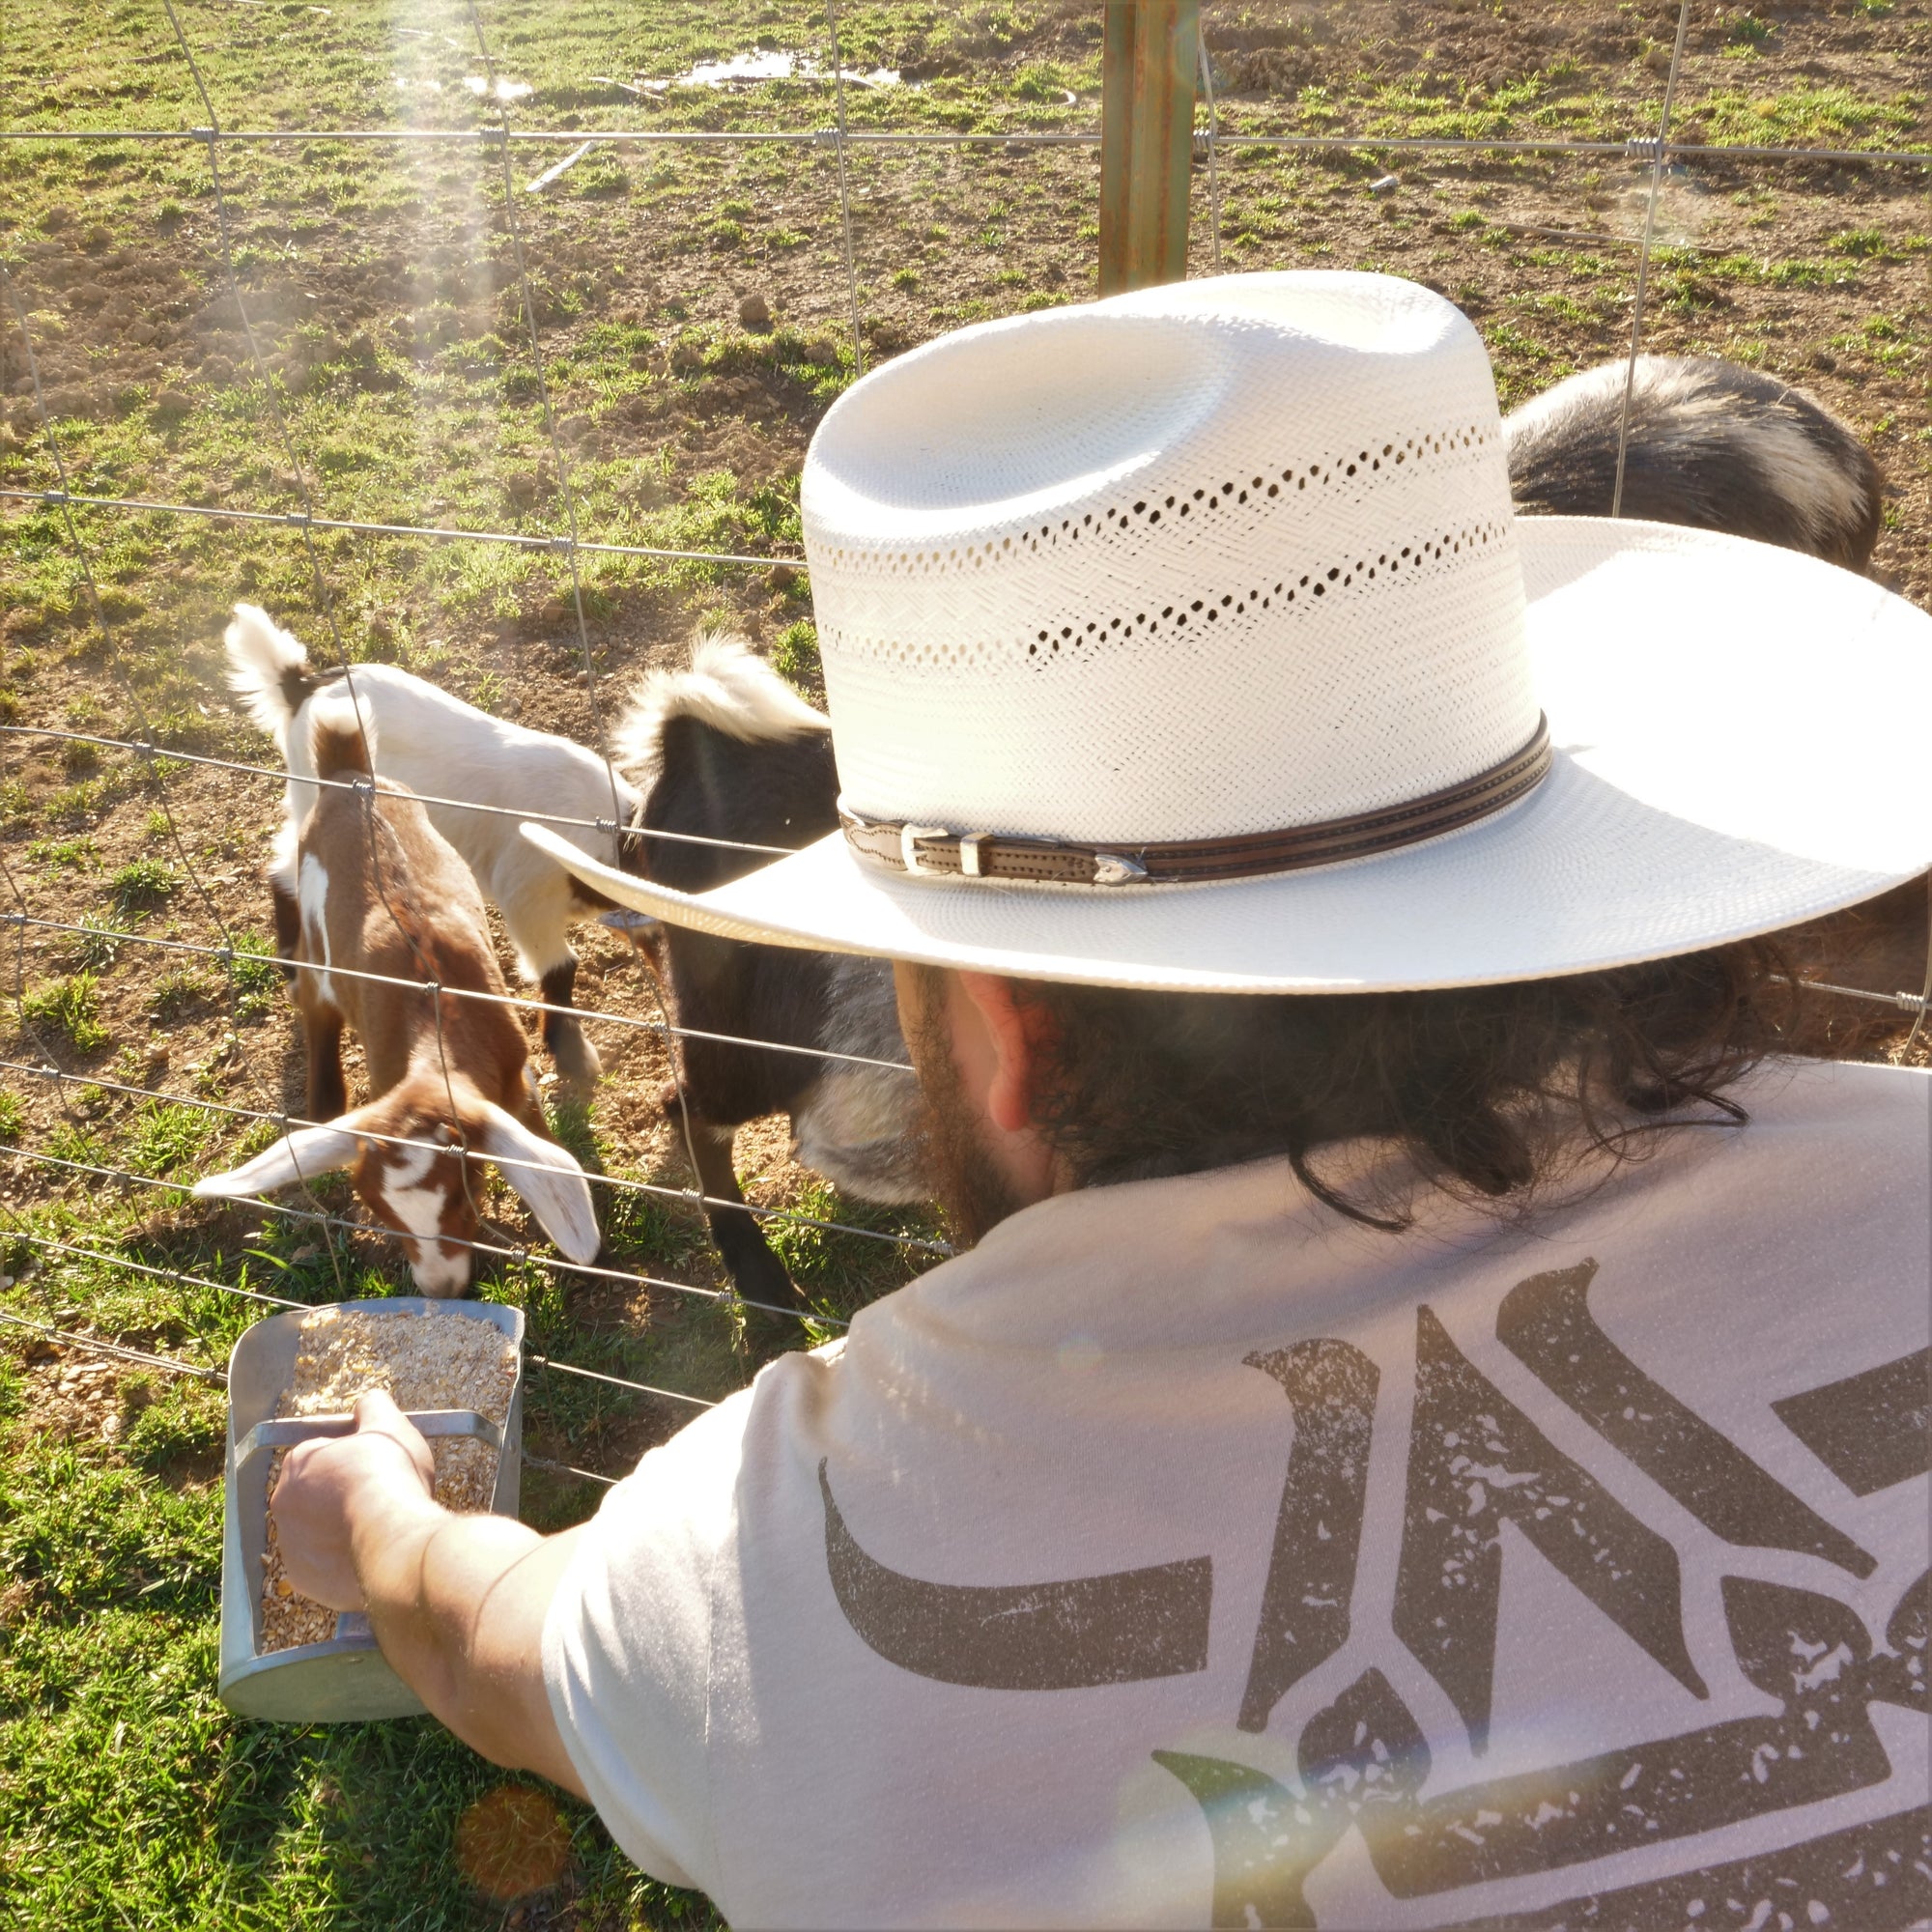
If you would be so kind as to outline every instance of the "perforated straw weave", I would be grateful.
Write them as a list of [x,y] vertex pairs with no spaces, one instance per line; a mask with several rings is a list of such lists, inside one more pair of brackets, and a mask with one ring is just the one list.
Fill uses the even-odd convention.
[[1493,384],[1477,331],[1454,306],[1415,284],[1365,274],[1293,273],[1226,277],[988,325],[942,338],[880,370],[833,408],[808,455],[801,494],[844,802],[862,814],[1038,837],[1161,841],[1282,829],[1399,804],[1464,780],[1520,748],[1538,722],[1523,653],[1522,590]]

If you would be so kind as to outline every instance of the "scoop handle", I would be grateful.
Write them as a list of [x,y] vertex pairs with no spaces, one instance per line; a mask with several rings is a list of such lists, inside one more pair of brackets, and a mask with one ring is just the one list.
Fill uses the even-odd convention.
[[[347,1412],[267,1419],[252,1427],[237,1446],[235,1460],[238,1472],[253,1455],[262,1451],[289,1447],[305,1440],[345,1436],[355,1433],[355,1417]],[[503,1438],[499,1426],[478,1412],[468,1408],[411,1412],[404,1417],[426,1438],[475,1436],[500,1452]]]

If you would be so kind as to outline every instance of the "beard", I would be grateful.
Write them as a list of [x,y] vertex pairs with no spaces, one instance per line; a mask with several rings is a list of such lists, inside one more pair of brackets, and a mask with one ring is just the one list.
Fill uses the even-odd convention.
[[1026,1204],[987,1152],[981,1137],[982,1120],[964,1095],[933,980],[921,977],[918,1018],[908,1032],[908,1045],[922,1092],[922,1132],[934,1193],[943,1210],[952,1241],[961,1248],[977,1245],[992,1229]]

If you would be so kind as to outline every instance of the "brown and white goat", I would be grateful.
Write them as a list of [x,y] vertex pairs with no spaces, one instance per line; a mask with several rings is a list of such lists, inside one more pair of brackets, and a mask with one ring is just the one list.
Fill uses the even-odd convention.
[[537,811],[590,823],[560,825],[560,834],[593,856],[628,867],[633,841],[616,836],[611,814],[627,825],[639,805],[636,793],[597,753],[564,737],[499,720],[399,668],[365,663],[352,673],[311,669],[303,644],[258,607],[239,603],[225,638],[230,682],[253,720],[276,740],[289,773],[284,820],[270,876],[279,948],[288,954],[298,921],[295,843],[317,790],[310,782],[308,706],[349,683],[378,749],[378,775],[444,803],[424,804],[430,822],[466,861],[486,896],[498,907],[521,971],[543,991],[543,1037],[564,1078],[578,1085],[594,1084],[601,1070],[598,1055],[570,1009],[578,962],[567,936],[569,923],[610,905],[516,835],[517,811]]
[[[346,690],[337,688],[309,705],[311,768],[321,777],[358,781],[356,789],[320,788],[297,840],[296,997],[306,1041],[309,1111],[315,1121],[231,1172],[205,1178],[192,1190],[199,1197],[246,1197],[344,1168],[372,1216],[405,1243],[419,1293],[435,1296],[460,1295],[468,1286],[478,1216],[472,1194],[474,1162],[494,1161],[568,1260],[593,1260],[601,1242],[587,1180],[575,1158],[549,1134],[529,1064],[527,1040],[510,1009],[474,878],[410,790],[371,775],[369,741]],[[349,1112],[340,1051],[345,1025],[362,1041],[373,1098]]]

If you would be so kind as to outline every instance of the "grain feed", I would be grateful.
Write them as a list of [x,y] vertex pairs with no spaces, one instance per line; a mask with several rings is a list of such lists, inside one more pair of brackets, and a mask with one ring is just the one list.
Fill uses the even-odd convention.
[[[370,1313],[326,1305],[304,1316],[292,1378],[274,1411],[279,1418],[350,1412],[361,1393],[384,1388],[404,1411],[472,1409],[503,1428],[518,1370],[518,1344],[489,1321],[444,1313]],[[334,1634],[336,1612],[296,1594],[285,1576],[273,1514],[268,1520],[259,1654],[327,1640]],[[437,1501],[462,1513],[487,1510],[493,1500],[499,1453],[474,1436],[433,1439]],[[267,1491],[272,1497],[285,1451],[273,1455]]]

